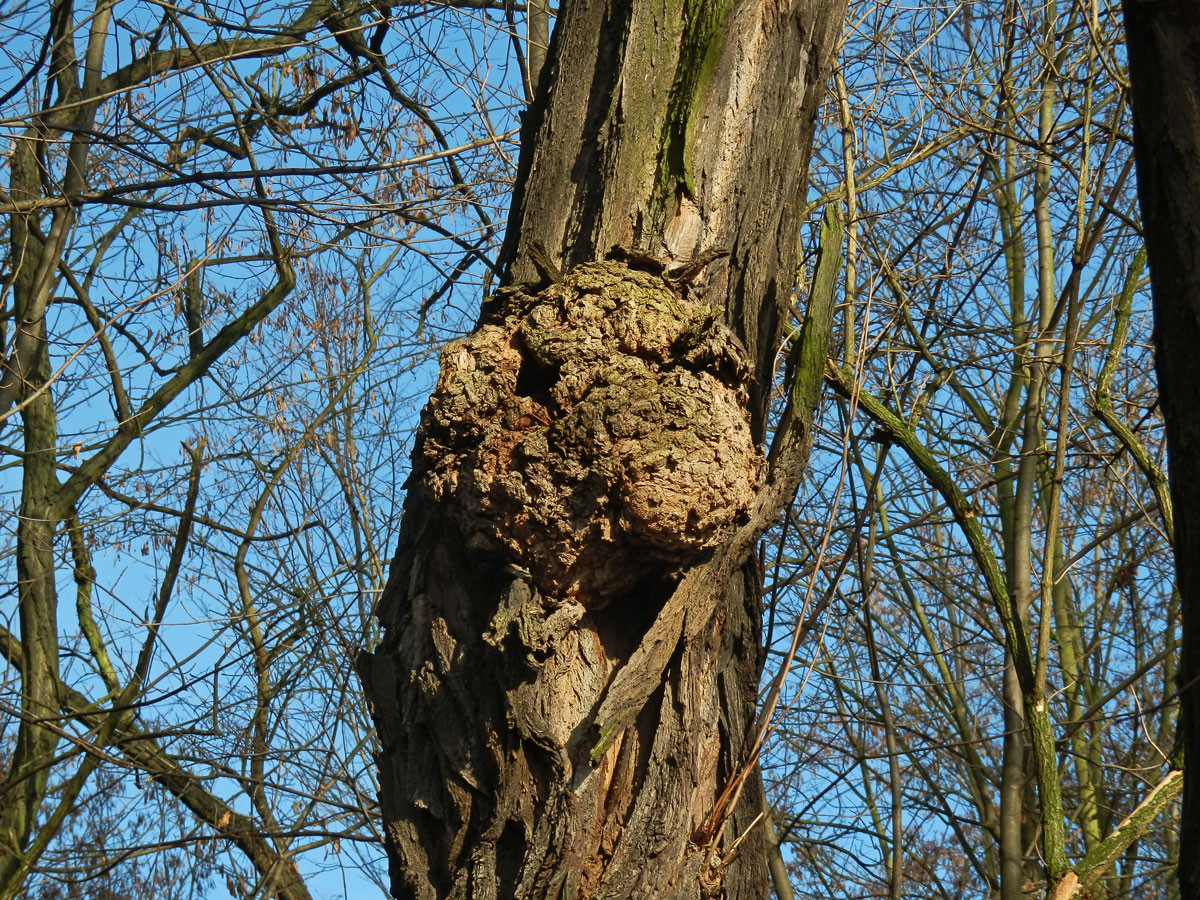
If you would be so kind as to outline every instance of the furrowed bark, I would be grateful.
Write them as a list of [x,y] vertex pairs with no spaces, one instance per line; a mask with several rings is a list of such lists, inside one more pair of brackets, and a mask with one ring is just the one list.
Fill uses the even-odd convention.
[[[794,489],[804,434],[768,473],[762,453],[767,392],[794,278],[809,145],[829,57],[845,9],[841,0],[809,0],[781,5],[727,0],[582,0],[565,6],[551,43],[540,94],[526,117],[518,182],[502,256],[509,285],[485,302],[475,334],[445,350],[439,384],[422,418],[397,555],[379,609],[385,639],[359,663],[381,738],[381,796],[395,896],[408,898],[764,897],[767,893],[759,791],[748,791],[726,815],[712,815],[718,797],[746,760],[759,681],[759,572],[748,560],[754,540]],[[799,409],[794,429],[809,430],[812,410]]]

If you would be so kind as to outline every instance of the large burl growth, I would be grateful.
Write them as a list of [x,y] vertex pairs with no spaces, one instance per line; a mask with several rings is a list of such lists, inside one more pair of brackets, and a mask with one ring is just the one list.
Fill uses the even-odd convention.
[[648,575],[699,563],[744,517],[764,473],[764,462],[751,436],[745,392],[748,372],[744,351],[712,310],[692,303],[662,274],[611,260],[579,266],[562,281],[535,292],[530,285],[502,289],[487,303],[479,330],[443,351],[439,383],[424,413],[415,474],[453,514],[470,550],[503,557],[528,570],[538,591],[547,598],[598,608]]

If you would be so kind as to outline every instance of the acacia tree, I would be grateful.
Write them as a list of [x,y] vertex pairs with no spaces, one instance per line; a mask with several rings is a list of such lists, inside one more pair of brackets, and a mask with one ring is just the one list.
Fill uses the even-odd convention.
[[766,459],[759,453],[781,327],[792,302],[809,143],[843,6],[838,0],[784,3],[580,1],[564,7],[523,132],[521,159],[502,257],[503,288],[485,301],[475,333],[443,351],[440,382],[422,417],[396,560],[377,614],[386,631],[381,644],[359,661],[380,736],[381,801],[396,897],[761,896],[765,893],[760,790],[750,759],[759,673],[759,569],[750,557],[756,540],[792,496],[805,466],[831,315],[832,281],[818,278],[802,335],[790,345],[791,392]]
[[[475,334],[450,346],[417,457],[404,544],[389,593],[390,641],[365,667],[380,680],[393,845],[403,893],[571,888],[579,893],[754,894],[763,874],[755,774],[743,766],[769,720],[768,789],[786,854],[770,858],[778,896],[791,897],[786,878],[821,896],[1023,896],[1049,865],[1062,891],[1171,896],[1162,873],[1180,853],[1170,819],[1179,771],[1158,772],[1170,748],[1173,625],[1178,609],[1163,551],[1170,526],[1137,260],[1118,22],[1100,5],[976,1],[947,8],[857,3],[807,206],[801,165],[833,22],[813,6],[768,12],[720,4],[568,10],[550,66],[542,61],[547,5],[464,0],[415,6],[319,2],[268,6],[245,28],[236,5],[100,3],[7,8],[0,104],[9,134],[1,324],[7,370],[0,387],[0,487],[11,500],[0,527],[12,613],[0,631],[0,896],[58,897],[82,889],[158,898],[202,893],[214,875],[236,896],[306,896],[314,865],[371,867],[379,856],[370,731],[344,661],[371,628],[415,395],[429,343],[471,328],[454,303],[495,254],[513,172],[507,123],[541,83],[541,99],[527,115],[519,194],[500,267],[508,286],[486,302]],[[768,654],[784,665],[752,727],[760,573],[739,559],[800,476],[838,237],[831,214],[815,290],[793,272],[797,221],[846,203],[841,346],[824,407],[825,443],[771,543]],[[1006,596],[1039,660],[1028,705],[1012,651],[1033,655],[1001,627]],[[767,412],[773,357],[789,375],[791,410]],[[1023,726],[1048,701],[1054,752],[1033,746]],[[1060,798],[1043,802],[1033,785],[1057,761]],[[529,16],[528,66],[511,33]],[[752,448],[773,441],[768,472]]]

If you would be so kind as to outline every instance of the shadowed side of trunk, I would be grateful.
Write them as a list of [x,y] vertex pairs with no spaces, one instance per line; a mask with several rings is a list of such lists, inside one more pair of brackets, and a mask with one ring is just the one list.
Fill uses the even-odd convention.
[[1182,609],[1182,635],[1178,682],[1182,744],[1188,761],[1184,774],[1179,881],[1183,900],[1200,899],[1200,812],[1200,634],[1200,371],[1196,364],[1196,348],[1200,343],[1200,152],[1200,20],[1196,3],[1179,0],[1124,0],[1134,117],[1134,140],[1139,197],[1152,284],[1156,362],[1167,440],[1170,486],[1174,516],[1176,574]]
[[797,409],[795,448],[770,472],[761,452],[766,403],[782,317],[792,293],[809,145],[828,59],[845,8],[839,0],[776,5],[751,2],[581,2],[568,4],[556,26],[539,97],[527,115],[518,183],[503,253],[509,284],[485,301],[475,333],[444,350],[438,386],[422,416],[397,556],[378,612],[386,637],[359,662],[379,730],[381,794],[395,896],[429,898],[764,897],[766,881],[756,781],[730,810],[714,815],[719,796],[745,763],[760,674],[759,573],[749,557],[755,541],[799,480],[812,409]]

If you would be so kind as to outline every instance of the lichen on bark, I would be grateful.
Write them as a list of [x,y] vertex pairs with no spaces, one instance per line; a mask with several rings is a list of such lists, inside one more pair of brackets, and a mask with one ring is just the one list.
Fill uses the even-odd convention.
[[502,556],[528,570],[540,593],[554,601],[574,600],[594,609],[647,576],[700,562],[743,520],[764,473],[764,460],[751,435],[746,393],[749,370],[744,349],[712,310],[689,301],[662,275],[612,259],[579,266],[563,280],[537,291],[528,285],[502,289],[485,306],[484,320],[475,333],[444,350],[437,387],[423,415],[416,472],[437,500],[451,508],[470,549]]

